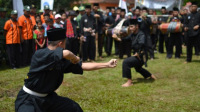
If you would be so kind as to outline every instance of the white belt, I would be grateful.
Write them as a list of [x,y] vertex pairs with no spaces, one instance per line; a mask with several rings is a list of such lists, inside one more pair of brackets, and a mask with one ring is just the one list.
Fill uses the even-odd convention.
[[35,92],[31,90],[26,87],[25,86],[24,84],[23,89],[24,91],[29,94],[40,97],[45,97],[49,94],[43,94]]

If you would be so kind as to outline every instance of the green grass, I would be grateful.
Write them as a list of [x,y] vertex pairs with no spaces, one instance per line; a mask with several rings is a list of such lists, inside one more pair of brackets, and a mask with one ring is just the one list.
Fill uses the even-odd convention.
[[[193,55],[193,63],[183,64],[185,60],[186,54],[183,55],[181,59],[175,59],[165,60],[166,54],[155,54],[156,59],[152,61],[148,61],[148,70],[158,78],[157,80],[153,82],[148,80],[144,80],[140,74],[136,73],[134,69],[132,69],[132,74],[134,85],[130,87],[126,88],[120,87],[126,80],[122,78],[122,60],[118,60],[118,66],[113,69],[105,69],[89,72],[84,72],[84,75],[80,75],[66,74],[63,83],[60,87],[58,94],[72,99],[79,103],[85,112],[200,112],[200,58]],[[0,75],[0,112],[14,112],[14,102],[19,89],[23,86],[23,82],[30,67],[15,70],[7,69],[9,67],[5,67],[1,68]],[[114,57],[113,56],[105,58],[104,63]]]

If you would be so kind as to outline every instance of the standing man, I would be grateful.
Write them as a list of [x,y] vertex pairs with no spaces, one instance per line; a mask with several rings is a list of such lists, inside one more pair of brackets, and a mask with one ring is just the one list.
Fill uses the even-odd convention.
[[[111,11],[112,15],[107,17],[105,21],[106,27],[108,27],[108,30],[110,28],[114,28],[115,22],[117,21],[116,18],[116,12],[114,8],[111,8]],[[110,56],[112,51],[113,39],[112,37],[107,37],[107,55]],[[115,55],[118,55],[118,48],[119,42],[115,40],[114,39],[115,45]]]
[[21,62],[21,66],[26,66],[30,65],[31,60],[33,53],[32,48],[33,50],[32,46],[33,48],[32,42],[33,44],[32,40],[33,42],[33,26],[32,22],[30,18],[30,6],[24,6],[24,15],[23,15],[18,19],[20,30],[21,45],[22,47],[22,54],[21,58],[22,58]]
[[[163,34],[160,30],[159,33],[159,51],[158,49],[159,53],[164,53],[164,48],[163,45],[165,41],[166,52],[167,51],[168,53],[168,34]],[[161,25],[163,23],[167,23],[168,17],[158,17],[158,25]],[[162,15],[166,15],[167,13],[166,7],[162,7],[161,10]]]
[[113,34],[113,38],[117,40],[118,41],[131,41],[131,47],[135,52],[134,56],[128,58],[123,61],[122,70],[123,68],[123,77],[128,79],[126,83],[121,86],[124,87],[128,87],[132,85],[133,85],[132,80],[131,72],[131,68],[134,67],[136,71],[142,75],[145,79],[148,78],[156,79],[150,72],[143,68],[141,67],[144,65],[144,61],[146,57],[145,54],[148,54],[145,51],[146,44],[145,43],[146,37],[144,33],[140,30],[138,24],[139,24],[137,19],[130,19],[130,24],[129,26],[132,33],[128,36],[124,38],[118,38],[116,34]]
[[95,22],[97,21],[96,30],[98,34],[98,38],[95,39],[98,39],[98,49],[95,50],[98,50],[100,60],[101,58],[102,60],[102,55],[103,41],[103,36],[102,38],[103,33],[102,29],[104,24],[104,18],[101,12],[98,11],[99,7],[99,3],[94,3],[93,6],[93,12],[91,13],[95,18],[96,19]]
[[79,41],[78,40],[79,34],[76,32],[78,32],[77,29],[78,24],[77,21],[74,20],[74,19],[77,15],[75,11],[73,10],[71,10],[68,15],[68,17],[65,22],[64,25],[64,29],[66,29],[66,34],[67,40],[66,45],[66,49],[70,51],[74,54],[77,55],[78,53],[78,49],[79,49],[78,45]]
[[79,14],[76,18],[77,23],[78,21],[78,25],[80,28],[80,24],[81,18],[85,13],[85,7],[84,6],[80,6],[79,9]]
[[[181,50],[181,40],[182,32],[178,32],[180,33],[172,33],[168,34],[170,35],[169,39],[169,43],[167,55],[167,59],[168,59],[172,58],[173,54],[173,48],[175,44],[176,48],[175,58],[179,59],[180,58]],[[183,19],[182,18],[179,14],[179,9],[175,7],[173,9],[173,16],[169,18],[167,22],[169,23],[172,22],[183,23]]]
[[17,19],[17,14],[18,14],[16,10],[13,10],[11,13],[11,19],[6,22],[4,28],[4,36],[6,37],[6,41],[7,49],[8,54],[11,68],[14,69],[19,68],[20,66],[20,42],[19,25]]
[[30,8],[31,8],[30,12],[30,16],[33,26],[37,25],[36,24],[36,20],[35,19],[37,10],[35,5],[33,3]]
[[5,8],[0,8],[0,65],[1,67],[1,62],[3,59],[4,57],[6,61],[7,66],[8,64],[9,66],[9,62],[6,50],[6,40],[4,36],[3,37],[4,30],[4,26],[6,22],[9,18],[6,17],[7,9]]
[[188,39],[187,48],[187,58],[185,62],[186,63],[191,62],[192,60],[192,52],[193,46],[196,46],[194,45],[198,46],[199,49],[199,39],[200,27],[199,29],[200,25],[200,13],[197,12],[197,2],[192,2],[191,8],[191,12],[192,13],[188,14],[187,20],[187,24],[186,24],[184,29],[185,29],[186,32],[187,30],[188,36],[187,41]]
[[49,5],[45,5],[44,8],[44,14],[42,16],[41,14],[41,19],[42,23],[45,23],[44,15],[45,14],[49,14],[50,16],[48,17],[54,20],[53,21],[54,22],[55,22],[54,19],[54,16],[51,14],[50,14],[50,10]]
[[88,57],[92,63],[93,61],[94,63],[95,57],[95,30],[96,26],[95,25],[95,18],[91,13],[91,6],[89,5],[88,4],[85,8],[86,14],[83,15],[81,19],[80,26],[80,32],[82,37],[83,35],[86,39],[86,40],[83,44],[83,61],[87,61]]

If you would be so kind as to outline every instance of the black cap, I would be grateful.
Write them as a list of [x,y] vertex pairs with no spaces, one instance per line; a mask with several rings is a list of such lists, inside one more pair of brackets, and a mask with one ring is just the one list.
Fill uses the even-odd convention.
[[130,24],[128,25],[137,25],[138,24],[138,20],[136,19],[130,19],[129,22]]
[[161,9],[165,9],[167,8],[163,6]]
[[106,9],[111,9],[111,7],[106,7]]
[[93,6],[99,6],[99,3],[94,3]]
[[179,11],[179,10],[176,6],[175,8],[174,6],[173,11]]
[[141,8],[138,6],[135,8],[140,10]]
[[197,5],[197,2],[192,2],[192,5]]
[[147,7],[143,7],[142,9],[144,10],[148,10]]
[[66,38],[66,34],[65,31],[66,33],[65,29],[61,28],[54,28],[52,29],[51,29],[47,31],[47,35],[48,41],[55,41],[62,40]]
[[85,8],[87,8],[91,9],[91,5],[86,5]]
[[125,9],[121,9],[121,12],[126,12],[126,10]]
[[68,16],[76,16],[77,14],[74,10],[70,10]]
[[122,8],[121,7],[117,7],[117,10],[121,10]]

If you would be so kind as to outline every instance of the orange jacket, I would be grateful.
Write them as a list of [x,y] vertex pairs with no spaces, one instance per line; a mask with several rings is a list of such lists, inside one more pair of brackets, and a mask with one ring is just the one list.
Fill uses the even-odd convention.
[[6,44],[15,44],[20,43],[20,36],[19,29],[19,25],[18,21],[13,21],[10,19],[7,21],[6,22],[4,26],[4,30],[6,30],[7,31],[6,36]]
[[23,15],[21,16],[20,16],[18,20],[20,28],[21,26],[22,28],[22,33],[21,31],[23,39],[26,40],[33,39],[33,25],[31,20],[30,17],[26,17]]

